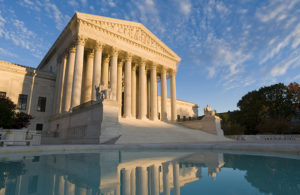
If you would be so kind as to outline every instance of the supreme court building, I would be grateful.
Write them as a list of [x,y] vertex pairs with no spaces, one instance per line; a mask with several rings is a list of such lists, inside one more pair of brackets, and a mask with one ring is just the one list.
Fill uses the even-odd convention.
[[[69,22],[36,69],[0,61],[0,93],[9,97],[18,105],[18,109],[35,116],[29,128],[43,131],[46,136],[53,135],[59,139],[68,140],[63,143],[78,143],[85,139],[84,143],[99,143],[103,143],[119,136],[121,126],[118,122],[120,118],[135,118],[141,120],[148,120],[175,121],[180,118],[198,117],[198,105],[176,99],[176,76],[179,63],[181,59],[170,49],[143,25],[139,23],[87,14],[76,13]],[[167,97],[167,88],[170,90],[170,98]],[[170,79],[170,86],[167,87],[167,79]],[[160,85],[160,97],[158,93],[158,85]]]

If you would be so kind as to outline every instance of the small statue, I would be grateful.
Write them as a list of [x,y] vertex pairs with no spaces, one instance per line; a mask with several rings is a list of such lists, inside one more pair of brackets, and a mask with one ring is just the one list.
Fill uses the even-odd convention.
[[101,96],[100,91],[100,85],[97,87],[95,84],[96,96],[96,100],[99,101],[101,97],[100,94]]

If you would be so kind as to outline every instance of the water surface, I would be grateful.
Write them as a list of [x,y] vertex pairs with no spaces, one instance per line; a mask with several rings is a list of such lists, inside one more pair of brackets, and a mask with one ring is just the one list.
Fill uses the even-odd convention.
[[209,152],[181,151],[105,151],[96,153],[58,154],[35,156],[0,156],[0,195],[18,195],[31,194],[50,195],[57,194],[64,195],[68,194],[83,195],[107,194],[114,195],[133,194],[137,195],[168,194],[184,195],[201,194],[215,194],[230,195],[241,194],[245,195],[262,194],[276,194],[293,195],[300,194],[300,160],[267,156],[246,155]]

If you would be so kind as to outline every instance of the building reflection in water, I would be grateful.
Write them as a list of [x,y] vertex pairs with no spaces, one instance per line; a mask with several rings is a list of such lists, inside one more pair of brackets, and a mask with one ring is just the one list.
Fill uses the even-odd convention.
[[175,152],[117,152],[105,152],[98,154],[91,154],[87,153],[77,154],[51,155],[28,157],[14,157],[16,160],[4,161],[0,162],[1,179],[0,182],[0,195],[45,194],[51,195],[56,194],[63,195],[68,194],[73,195],[92,195],[96,194],[123,195],[157,195],[161,193],[170,194],[171,190],[174,189],[174,194],[179,195],[181,187],[187,184],[201,179],[201,167],[208,167],[209,176],[215,178],[220,169],[224,165],[223,158],[223,154],[212,153],[202,154],[198,154]]
[[[291,194],[299,192],[299,187],[300,177],[285,177],[295,172],[295,167],[299,167],[299,160],[292,160],[279,158],[224,154],[220,153],[199,153],[177,152],[148,152],[110,151],[98,153],[66,154],[47,155],[28,157],[12,156],[5,160],[0,155],[0,195],[14,195],[33,194],[52,195],[56,194],[61,195],[93,195],[97,194],[110,195],[145,195],[172,194],[179,195],[183,186],[201,180],[203,170],[207,171],[212,183],[223,166],[229,168],[233,171],[236,169],[246,171],[245,180],[253,186],[266,193],[273,193],[282,190],[286,190]],[[272,188],[262,184],[257,180],[263,180],[271,176],[276,179],[270,180],[269,184]],[[275,182],[281,182],[280,186]],[[279,179],[284,179],[284,183]],[[284,167],[285,172],[281,171]],[[259,169],[255,171],[255,167]]]

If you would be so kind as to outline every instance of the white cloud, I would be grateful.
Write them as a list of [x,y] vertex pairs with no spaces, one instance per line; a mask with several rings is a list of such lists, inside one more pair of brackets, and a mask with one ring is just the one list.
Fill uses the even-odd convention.
[[205,44],[207,45],[208,53],[212,59],[212,61],[213,67],[212,67],[208,69],[209,73],[208,76],[211,77],[215,75],[216,75],[216,70],[223,73],[222,74],[222,78],[227,79],[240,73],[243,71],[243,65],[251,56],[251,54],[245,54],[242,50],[238,49],[234,49],[228,42],[223,39],[218,39],[211,33],[210,32],[207,39]]
[[81,0],[82,5],[86,5],[87,4],[87,0]]
[[0,37],[2,37],[4,32],[4,26],[6,22],[6,20],[2,17],[1,12],[0,10]]
[[55,4],[51,3],[50,0],[46,0],[44,6],[45,9],[48,14],[48,17],[54,19],[54,21],[58,30],[62,30],[63,28],[66,24],[70,18],[68,15],[63,15],[63,14],[58,8]]
[[290,46],[295,49],[300,43],[300,22],[291,33],[290,33],[280,42],[273,48],[271,50],[260,62],[260,64],[262,64],[264,63],[275,56],[277,54],[284,48],[288,46],[291,42],[292,45]]
[[2,56],[17,57],[17,55],[16,54],[9,51],[3,48],[0,48],[0,55]]
[[[32,1],[34,0],[25,0],[21,2],[20,1],[20,5],[26,8],[31,9],[36,11],[40,11],[44,9],[46,12],[48,17],[54,20],[55,23],[58,30],[62,30],[63,28],[67,23],[70,18],[68,15],[64,15],[59,9],[56,5],[49,0],[40,1],[38,0]],[[76,0],[69,0],[68,3],[68,4],[73,6],[78,6],[78,2],[77,4]],[[82,3],[87,3],[87,1],[85,0],[83,0]]]
[[75,0],[69,0],[68,3],[70,5],[74,7],[80,6],[79,5],[79,3]]
[[275,19],[279,21],[283,20],[283,19],[287,18],[287,15],[289,15],[289,11],[293,8],[295,4],[299,3],[299,0],[282,1],[280,0],[272,0],[268,5],[258,9],[257,13],[256,11],[256,16],[260,21],[264,22],[268,22]]
[[113,0],[109,0],[108,3],[109,6],[111,7],[115,7],[116,5],[116,4]]
[[300,63],[300,56],[296,54],[298,53],[294,51],[288,59],[285,59],[280,62],[273,67],[270,72],[270,75],[274,77],[280,76],[285,74],[289,68],[298,66]]
[[192,5],[190,1],[188,0],[180,0],[179,2],[180,10],[183,14],[187,16],[190,15],[192,7]]

